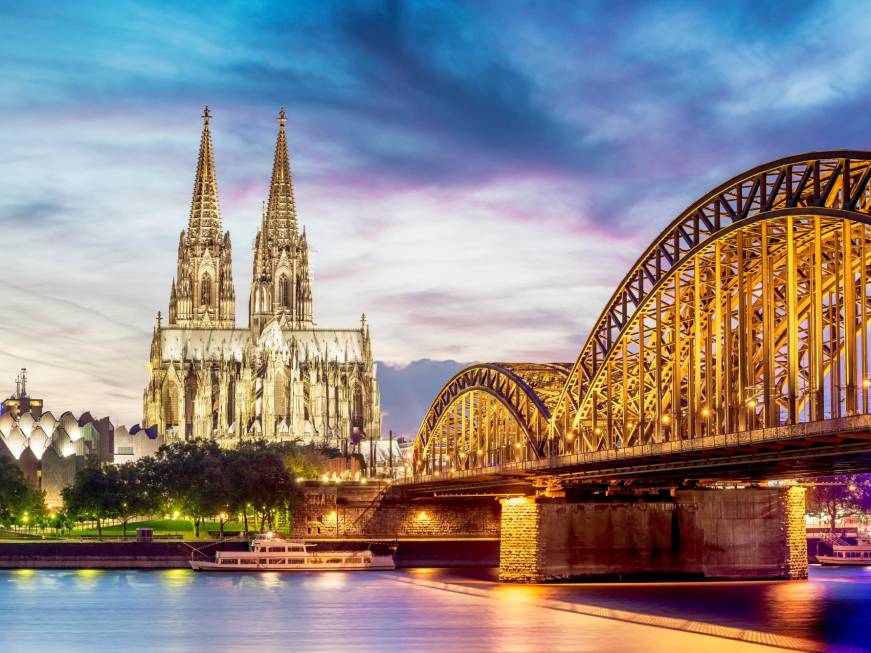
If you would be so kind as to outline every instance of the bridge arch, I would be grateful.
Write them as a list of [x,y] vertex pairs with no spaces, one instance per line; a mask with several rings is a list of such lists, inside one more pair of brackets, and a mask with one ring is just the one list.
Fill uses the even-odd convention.
[[[445,466],[433,467],[433,441],[442,455],[460,440],[455,422],[473,434],[483,416],[469,393],[485,392],[506,410],[508,428],[522,431],[529,445],[528,455],[540,458],[622,449],[790,426],[871,413],[868,328],[871,308],[871,152],[835,151],[793,156],[758,166],[723,183],[689,206],[653,241],[620,283],[595,324],[558,392],[550,386],[546,403],[536,389],[501,371],[487,387],[475,385],[474,377],[490,366],[508,371],[507,364],[474,366],[458,374],[440,393],[421,426],[416,445],[416,474],[446,470]],[[519,411],[514,396],[540,408],[533,417]],[[464,468],[497,463],[467,459]],[[440,428],[449,435],[433,437]]]
[[434,474],[540,458],[551,416],[551,411],[567,379],[571,364],[493,363],[470,366],[462,370],[446,383],[433,402],[422,422],[414,445],[413,464],[416,474]]

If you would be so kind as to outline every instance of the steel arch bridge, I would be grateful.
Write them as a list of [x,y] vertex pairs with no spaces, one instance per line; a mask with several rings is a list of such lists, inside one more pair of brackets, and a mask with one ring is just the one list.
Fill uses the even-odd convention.
[[868,450],[871,421],[868,330],[871,312],[871,151],[832,151],[789,157],[754,168],[715,188],[681,213],[642,254],[608,301],[573,365],[509,363],[475,365],[460,372],[441,390],[423,420],[414,445],[414,483],[495,473],[569,471],[579,478],[600,468],[654,466],[679,454],[683,470],[688,458],[702,464],[714,451],[727,458],[763,452],[773,463],[804,455],[809,460],[831,444]]

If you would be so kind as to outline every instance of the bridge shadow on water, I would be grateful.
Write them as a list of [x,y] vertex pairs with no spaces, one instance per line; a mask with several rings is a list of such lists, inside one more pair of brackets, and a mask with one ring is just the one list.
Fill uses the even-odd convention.
[[700,622],[731,629],[759,631],[782,637],[823,644],[822,650],[858,649],[871,651],[871,635],[868,628],[869,610],[871,603],[871,567],[837,568],[812,565],[808,581],[689,582],[609,583],[561,583],[534,585],[507,585],[497,583],[497,569],[408,569],[408,576],[415,580],[434,581],[456,587],[487,591],[495,599],[517,600],[524,603],[546,605],[555,601],[691,622]]

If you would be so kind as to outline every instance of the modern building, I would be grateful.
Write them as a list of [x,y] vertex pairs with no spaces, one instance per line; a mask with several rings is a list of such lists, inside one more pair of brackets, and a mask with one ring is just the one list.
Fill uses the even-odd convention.
[[349,444],[380,435],[380,399],[368,325],[363,315],[359,327],[342,329],[324,328],[314,322],[308,244],[305,229],[299,231],[287,145],[284,109],[279,113],[279,126],[269,195],[253,245],[254,255],[247,327],[236,326],[230,235],[222,228],[210,127],[210,113],[206,107],[189,221],[179,240],[177,273],[170,290],[168,325],[163,325],[159,312],[146,369],[148,380],[144,395],[144,424],[171,438],[213,438],[230,447],[243,439],[300,440],[349,450]]

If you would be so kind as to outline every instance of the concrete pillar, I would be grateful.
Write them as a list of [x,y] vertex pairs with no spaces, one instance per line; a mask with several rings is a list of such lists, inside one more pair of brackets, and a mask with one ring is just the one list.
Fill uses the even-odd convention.
[[581,577],[646,578],[794,579],[808,576],[804,520],[805,510],[803,487],[728,490],[679,490],[672,500],[641,501],[573,502],[562,499],[533,498],[503,500],[501,511],[500,580],[511,582],[534,582]]

